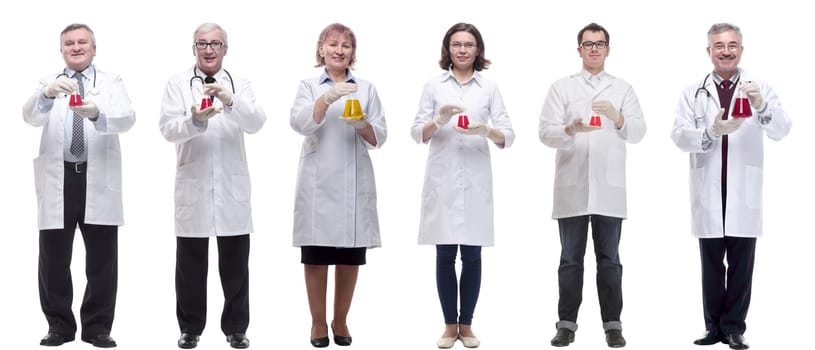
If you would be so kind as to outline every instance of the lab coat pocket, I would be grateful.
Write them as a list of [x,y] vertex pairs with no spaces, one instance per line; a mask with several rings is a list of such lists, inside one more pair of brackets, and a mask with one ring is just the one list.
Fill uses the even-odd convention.
[[121,157],[121,153],[119,147],[108,147],[106,154],[106,188],[111,191],[118,192],[122,191]]
[[[700,208],[709,209],[712,205],[712,199],[717,197],[712,193],[714,187],[709,184],[707,177],[707,168],[690,168],[691,190],[691,196],[692,208]],[[716,201],[717,205],[720,205],[721,201]]]
[[198,198],[200,193],[201,189],[198,185],[198,181],[194,179],[176,179],[175,197],[175,201],[176,207],[186,207],[194,205]]
[[246,175],[232,175],[232,194],[236,201],[241,202],[249,202],[251,194],[251,188],[250,177]]
[[745,170],[745,181],[744,186],[745,190],[746,202],[747,207],[753,209],[760,209],[762,204],[763,198],[762,186],[763,180],[763,168],[752,166],[747,166]]
[[609,150],[606,171],[606,180],[610,186],[625,188],[625,150],[615,149],[613,148]]

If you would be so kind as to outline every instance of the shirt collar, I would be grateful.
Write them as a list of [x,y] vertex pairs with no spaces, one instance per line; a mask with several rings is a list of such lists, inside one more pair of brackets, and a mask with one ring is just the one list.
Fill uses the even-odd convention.
[[597,74],[593,75],[589,72],[587,70],[583,69],[579,74],[581,76],[587,81],[592,82],[597,82],[601,81],[607,77],[608,75],[604,70],[600,72]]
[[[721,84],[724,79],[716,73],[714,72],[710,75],[712,75],[714,83],[717,87],[722,85]],[[740,70],[737,70],[736,74],[732,77],[729,80],[735,85],[740,79]]]
[[[93,80],[95,75],[96,71],[95,67],[91,64],[82,71],[80,71],[84,78],[89,80]],[[78,72],[70,68],[66,67],[64,70],[64,72],[69,78],[73,78],[75,73]]]
[[[322,84],[327,84],[331,86],[335,85],[334,84],[334,83],[330,76],[328,75],[327,70],[324,69],[322,74],[320,75],[319,82],[322,86]],[[355,78],[352,73],[350,69],[346,69],[346,81],[344,82],[351,83],[356,83]]]
[[[482,78],[479,71],[474,71],[474,73],[469,80],[459,85],[466,85],[472,82],[476,83],[477,85],[481,86],[481,80]],[[459,82],[456,80],[451,67],[440,77],[440,81],[444,82],[449,80],[453,81],[457,83]]]

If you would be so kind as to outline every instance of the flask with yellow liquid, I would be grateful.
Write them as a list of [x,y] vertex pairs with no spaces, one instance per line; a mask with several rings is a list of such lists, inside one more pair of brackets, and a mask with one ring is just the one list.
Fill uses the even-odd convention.
[[359,120],[363,118],[363,113],[359,99],[355,95],[351,94],[347,100],[346,98],[343,116],[344,118],[355,119]]

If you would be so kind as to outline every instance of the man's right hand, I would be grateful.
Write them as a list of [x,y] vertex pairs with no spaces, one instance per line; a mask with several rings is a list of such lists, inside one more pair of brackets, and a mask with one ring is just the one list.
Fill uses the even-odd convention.
[[715,119],[713,124],[707,129],[709,137],[714,140],[719,138],[723,135],[727,135],[732,133],[739,129],[739,128],[746,118],[731,118],[726,120],[722,119],[725,109],[721,108]]
[[202,110],[197,107],[196,105],[191,106],[191,111],[192,115],[196,120],[200,122],[204,122],[213,117],[222,111],[221,107],[215,107],[211,106],[206,108]]
[[577,133],[582,132],[590,132],[602,129],[598,126],[592,126],[588,124],[584,123],[582,118],[576,118],[572,120],[566,126],[566,131],[568,135],[573,136]]
[[66,76],[62,75],[56,79],[44,88],[43,95],[48,98],[55,98],[61,93],[69,95],[78,90],[77,82],[71,79]]

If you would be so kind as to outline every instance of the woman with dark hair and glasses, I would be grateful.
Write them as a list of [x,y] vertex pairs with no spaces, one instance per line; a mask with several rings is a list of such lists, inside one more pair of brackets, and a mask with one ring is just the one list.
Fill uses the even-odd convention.
[[[488,139],[499,148],[509,147],[514,139],[514,133],[498,87],[479,73],[492,63],[484,57],[485,46],[479,30],[471,24],[457,23],[449,29],[443,39],[439,64],[444,73],[426,81],[411,133],[416,143],[429,144],[429,150],[422,199],[421,218],[418,243],[435,245],[437,253],[436,270],[437,287],[444,317],[445,331],[437,343],[438,348],[451,348],[460,339],[465,347],[474,348],[481,344],[471,329],[472,320],[480,289],[481,271],[481,246],[493,246],[493,206],[491,165]],[[455,259],[460,249],[462,265],[460,280],[456,277]]]

